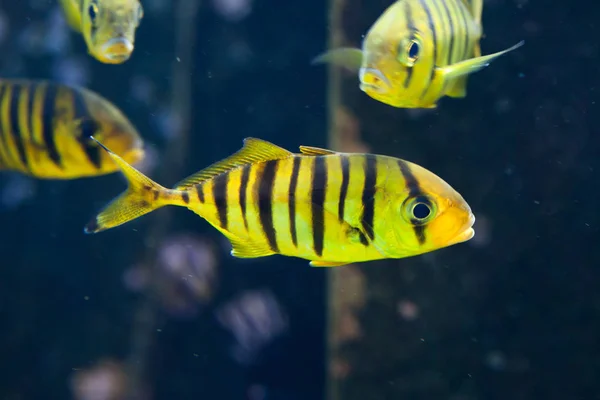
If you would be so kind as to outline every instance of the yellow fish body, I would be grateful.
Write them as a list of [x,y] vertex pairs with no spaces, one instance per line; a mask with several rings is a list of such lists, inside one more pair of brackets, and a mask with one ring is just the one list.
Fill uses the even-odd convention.
[[144,157],[143,142],[137,131],[126,117],[112,104],[97,94],[88,90],[44,81],[14,80],[0,80],[0,170],[8,170],[17,171],[34,177],[46,179],[70,179],[108,174],[114,172],[118,169],[110,157],[88,136],[95,135],[102,140],[130,163],[136,163]]
[[119,64],[128,60],[134,49],[135,33],[143,16],[143,9],[139,0],[59,0],[69,24],[74,30],[82,34],[87,45],[89,53],[99,61],[109,64]]
[[420,166],[396,158],[369,154],[340,153],[312,147],[300,147],[301,154],[295,154],[268,142],[247,137],[241,150],[180,182],[172,189],[165,188],[154,182],[107,149],[129,182],[128,190],[111,202],[85,228],[85,233],[96,233],[122,224],[166,205],[184,206],[205,219],[228,238],[232,245],[232,256],[252,258],[278,254],[311,260],[311,266],[336,266],[350,263],[389,258],[402,258],[424,253],[469,240],[473,237],[474,216],[465,200],[442,179]]
[[466,97],[467,76],[485,67],[494,59],[523,45],[523,41],[510,48],[490,55],[482,56],[479,43],[482,34],[481,19],[483,0],[397,0],[383,13],[369,30],[363,42],[362,49],[352,48],[334,49],[316,58],[313,63],[328,62],[359,71],[360,89],[371,97],[388,105],[401,108],[435,108],[439,99],[445,96],[457,98]]

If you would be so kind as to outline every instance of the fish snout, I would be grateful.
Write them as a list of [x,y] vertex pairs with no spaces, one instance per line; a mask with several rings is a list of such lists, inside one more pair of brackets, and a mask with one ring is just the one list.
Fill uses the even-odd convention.
[[359,72],[360,85],[360,89],[366,92],[368,90],[374,91],[380,93],[385,93],[389,90],[391,85],[390,82],[384,74],[379,70],[375,68],[366,68],[362,67]]
[[106,57],[113,61],[122,61],[127,60],[130,56],[132,52],[134,47],[131,41],[124,37],[118,37],[108,40],[102,47],[102,51]]
[[476,219],[469,206],[467,205],[462,205],[460,208],[462,212],[464,212],[467,216],[464,223],[462,224],[462,228],[459,230],[457,235],[451,240],[451,244],[455,244],[465,242],[469,240],[474,237],[475,233],[473,226]]

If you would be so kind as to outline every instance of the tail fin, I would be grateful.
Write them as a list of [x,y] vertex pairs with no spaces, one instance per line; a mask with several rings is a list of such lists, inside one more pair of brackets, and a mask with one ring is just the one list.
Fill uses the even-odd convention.
[[95,233],[118,226],[171,203],[167,201],[169,190],[156,183],[122,159],[94,138],[90,137],[93,140],[107,152],[118,166],[128,182],[128,189],[112,201],[92,220],[84,227],[84,233]]

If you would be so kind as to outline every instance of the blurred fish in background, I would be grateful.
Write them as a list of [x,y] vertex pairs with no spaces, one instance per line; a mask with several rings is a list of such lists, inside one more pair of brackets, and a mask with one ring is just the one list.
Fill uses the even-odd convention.
[[98,60],[107,64],[121,64],[129,59],[134,49],[135,37],[135,32],[143,17],[143,8],[139,0],[60,0],[67,20],[72,29],[82,34],[87,45],[89,53]]
[[398,0],[388,7],[368,31],[361,48],[343,48],[333,49],[315,58],[312,63],[331,63],[359,72],[360,89],[374,99],[394,107],[405,108],[435,108],[439,99],[444,96],[465,98],[468,75],[484,68],[493,60],[523,45],[524,41],[500,52],[482,56],[479,41],[482,35],[481,18],[484,0]]
[[71,87],[53,82],[20,80],[8,81],[0,81],[0,170],[12,170],[38,178],[51,179],[70,179],[102,175],[114,172],[117,166],[88,136],[93,135],[101,136],[116,147],[116,151],[135,164],[144,157],[143,142],[137,131],[124,114],[102,96],[81,87]]

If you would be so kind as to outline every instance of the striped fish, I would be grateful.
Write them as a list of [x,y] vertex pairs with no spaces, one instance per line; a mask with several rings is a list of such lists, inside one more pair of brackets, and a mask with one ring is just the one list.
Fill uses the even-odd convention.
[[482,34],[481,19],[483,0],[398,0],[381,15],[368,32],[363,42],[362,49],[352,48],[333,49],[316,58],[313,63],[328,62],[358,71],[361,90],[374,99],[394,107],[405,108],[436,108],[438,100],[444,96],[459,98],[466,97],[467,76],[486,67],[494,59],[523,45],[523,40],[511,48],[482,57],[479,42]]
[[300,146],[301,154],[295,154],[268,142],[247,137],[241,150],[180,182],[172,189],[163,188],[106,148],[129,182],[128,190],[115,199],[86,226],[85,233],[95,233],[120,225],[163,206],[174,205],[186,207],[205,219],[230,240],[234,257],[251,258],[278,254],[311,260],[311,266],[336,266],[357,262],[388,258],[401,258],[427,252],[471,239],[473,235],[474,216],[465,200],[443,180],[422,167],[399,159],[379,155],[339,153],[324,149]]
[[100,62],[108,64],[121,64],[129,59],[134,49],[135,34],[143,16],[143,8],[139,0],[59,0],[68,23],[74,31],[81,33],[86,43],[89,53]]
[[118,168],[107,154],[93,141],[89,139],[90,135],[94,135],[111,147],[126,160],[131,163],[139,162],[144,156],[142,140],[134,127],[122,113],[108,101],[97,94],[82,88],[77,88],[45,81],[11,80],[0,80],[0,170],[8,170],[17,171],[34,177],[48,179],[71,179],[90,176],[96,176],[115,172]]

